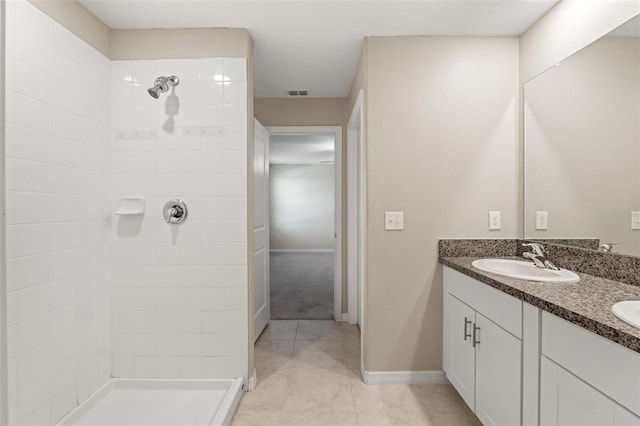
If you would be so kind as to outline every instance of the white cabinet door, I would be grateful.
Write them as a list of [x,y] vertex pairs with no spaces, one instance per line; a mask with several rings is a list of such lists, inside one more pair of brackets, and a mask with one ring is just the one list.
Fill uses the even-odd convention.
[[639,417],[617,404],[615,405],[614,412],[614,424],[617,426],[640,426],[640,417]]
[[484,425],[516,425],[521,423],[520,415],[521,411],[521,363],[522,341],[477,312],[475,324],[476,330],[476,408],[475,413]]
[[447,317],[445,321],[446,326],[445,335],[447,348],[446,373],[447,377],[470,408],[474,411],[475,405],[475,355],[472,343],[472,330],[475,317],[475,311],[450,294],[446,294],[446,301],[447,305],[446,312]]
[[601,425],[634,426],[640,425],[640,418],[615,402],[585,382],[546,357],[541,356],[541,386],[540,425],[577,426]]
[[615,405],[613,401],[547,358],[543,356],[541,362],[541,386],[540,425],[577,426],[604,425],[613,425]]

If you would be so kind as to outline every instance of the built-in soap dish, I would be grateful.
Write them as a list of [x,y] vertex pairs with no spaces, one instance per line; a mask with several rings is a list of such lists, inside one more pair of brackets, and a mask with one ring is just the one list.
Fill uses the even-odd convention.
[[120,205],[119,209],[114,213],[117,215],[140,215],[144,214],[144,208],[145,204],[144,197],[140,196],[123,196],[121,198]]

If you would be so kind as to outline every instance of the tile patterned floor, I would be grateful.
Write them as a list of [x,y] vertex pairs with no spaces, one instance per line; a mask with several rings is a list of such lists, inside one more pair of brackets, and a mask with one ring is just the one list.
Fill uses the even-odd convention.
[[256,343],[255,359],[259,383],[253,392],[245,393],[232,422],[232,426],[340,426],[365,425],[369,426],[386,425],[481,425],[477,419],[450,385],[365,385],[360,376],[360,333],[356,326],[332,321],[272,320]]

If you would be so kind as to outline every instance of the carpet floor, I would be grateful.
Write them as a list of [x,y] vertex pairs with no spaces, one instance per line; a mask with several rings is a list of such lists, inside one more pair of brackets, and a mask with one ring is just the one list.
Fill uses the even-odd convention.
[[270,284],[271,320],[299,319],[320,320],[333,319],[334,283],[334,252],[271,252],[270,257]]

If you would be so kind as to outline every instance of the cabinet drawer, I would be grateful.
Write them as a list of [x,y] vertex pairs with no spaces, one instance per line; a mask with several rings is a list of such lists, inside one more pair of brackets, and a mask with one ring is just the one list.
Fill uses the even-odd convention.
[[634,413],[640,416],[640,354],[630,350],[549,313],[543,311],[542,322],[542,353],[560,365]]
[[444,273],[445,291],[453,295],[486,317],[518,338],[522,338],[522,301],[516,298],[491,287],[470,277],[448,267],[444,267]]

